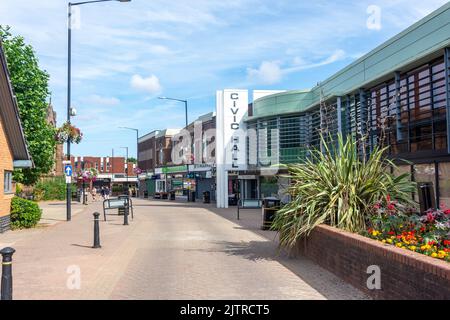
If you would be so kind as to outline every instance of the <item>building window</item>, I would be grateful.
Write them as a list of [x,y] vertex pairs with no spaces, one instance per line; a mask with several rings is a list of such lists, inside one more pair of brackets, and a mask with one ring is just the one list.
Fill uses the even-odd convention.
[[[428,164],[418,164],[414,166],[414,177],[416,182],[421,183],[431,183],[433,186],[433,190],[435,195],[437,194],[436,191],[436,178],[435,165],[434,163],[430,163]],[[418,194],[415,194],[415,201],[419,202],[419,199]]]
[[13,193],[12,180],[12,172],[10,171],[5,171],[4,174],[4,192],[5,194],[9,194]]
[[440,202],[438,205],[443,207],[447,209],[450,208],[450,163],[446,162],[448,163],[439,163],[439,188]]

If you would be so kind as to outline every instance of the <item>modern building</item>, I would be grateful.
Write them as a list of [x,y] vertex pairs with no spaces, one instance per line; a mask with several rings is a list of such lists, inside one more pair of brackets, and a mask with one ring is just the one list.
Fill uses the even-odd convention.
[[10,214],[11,200],[15,193],[12,174],[14,169],[23,168],[31,168],[33,165],[28,149],[21,123],[17,104],[10,80],[5,56],[0,40],[0,177],[0,233],[10,229]]
[[[236,164],[238,175],[253,174],[259,186],[258,197],[279,195],[288,182],[273,175],[262,174],[265,169],[271,169],[273,164],[301,162],[312,148],[320,148],[320,133],[350,135],[356,138],[367,137],[367,148],[369,152],[377,144],[382,143],[389,146],[389,156],[398,163],[400,172],[411,172],[414,181],[432,183],[436,205],[443,204],[450,208],[450,22],[450,3],[445,5],[311,89],[282,92],[261,97],[253,101],[250,112],[243,116],[240,126],[255,143],[244,145],[238,149],[246,149],[245,162]],[[227,134],[223,124],[229,125],[229,114],[227,109],[232,108],[233,97],[245,96],[245,92],[225,91],[218,94],[218,131]],[[226,191],[219,191],[222,202],[218,201],[219,206],[225,206]],[[218,180],[218,188],[225,189],[228,178]],[[224,140],[223,145],[228,152],[228,147],[236,147],[231,140]],[[232,171],[223,166],[222,171],[228,175]],[[408,165],[400,159],[411,161]],[[230,135],[224,139],[233,139]],[[231,94],[227,101],[226,94]]]

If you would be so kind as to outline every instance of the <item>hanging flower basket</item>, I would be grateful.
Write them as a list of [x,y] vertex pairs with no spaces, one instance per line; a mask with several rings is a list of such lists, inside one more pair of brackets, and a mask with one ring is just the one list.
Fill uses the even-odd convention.
[[74,173],[74,179],[84,182],[90,182],[90,181],[94,182],[97,180],[98,174],[98,170],[97,170],[94,168],[89,168],[91,169],[83,170]]
[[76,127],[67,122],[59,129],[58,128],[55,138],[58,143],[62,144],[68,142],[78,144],[82,141],[83,137],[83,135],[80,130]]
[[142,174],[143,170],[137,167],[135,168],[133,169],[135,170],[133,170],[135,174],[139,175]]

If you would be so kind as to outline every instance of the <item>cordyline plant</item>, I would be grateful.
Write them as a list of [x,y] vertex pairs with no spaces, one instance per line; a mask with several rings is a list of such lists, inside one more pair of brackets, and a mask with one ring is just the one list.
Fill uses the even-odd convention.
[[292,183],[288,192],[293,200],[283,207],[277,214],[272,228],[280,232],[280,247],[293,247],[299,239],[308,235],[313,229],[321,224],[327,224],[347,231],[359,233],[367,229],[370,215],[373,214],[373,207],[376,202],[389,196],[398,202],[411,206],[417,206],[410,195],[415,191],[415,183],[410,181],[410,174],[405,174],[395,177],[389,173],[391,167],[396,169],[395,164],[384,156],[387,148],[377,147],[365,158],[358,155],[359,143],[349,136],[345,141],[339,134],[337,144],[332,139],[321,136],[322,150],[311,150],[311,157],[301,164],[293,164],[287,166]]

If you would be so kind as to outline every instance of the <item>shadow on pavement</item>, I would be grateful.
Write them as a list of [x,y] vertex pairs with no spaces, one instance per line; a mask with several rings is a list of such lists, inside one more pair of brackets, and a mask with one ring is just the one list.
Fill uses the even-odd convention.
[[75,244],[71,244],[71,246],[83,248],[92,249],[92,246],[83,245]]

